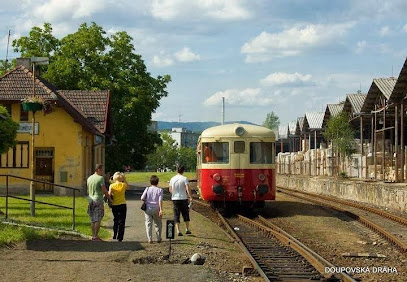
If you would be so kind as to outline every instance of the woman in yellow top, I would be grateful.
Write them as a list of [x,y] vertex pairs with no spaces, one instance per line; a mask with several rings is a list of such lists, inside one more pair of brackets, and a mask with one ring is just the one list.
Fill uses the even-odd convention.
[[114,223],[113,230],[114,232],[113,239],[117,239],[120,243],[123,240],[125,228],[125,223],[127,211],[126,199],[125,198],[125,193],[129,186],[126,180],[124,173],[119,172],[115,172],[113,176],[113,182],[109,188],[109,194],[113,197],[112,206],[112,210],[114,218]]

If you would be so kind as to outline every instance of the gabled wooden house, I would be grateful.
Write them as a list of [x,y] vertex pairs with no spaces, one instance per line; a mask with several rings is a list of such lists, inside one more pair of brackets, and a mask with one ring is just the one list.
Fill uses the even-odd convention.
[[[110,109],[110,96],[109,91],[58,90],[50,83],[39,77],[33,78],[33,74],[30,69],[20,65],[0,78],[0,104],[7,108],[13,120],[17,121],[20,125],[17,136],[17,145],[6,153],[0,156],[0,174],[10,174],[23,177],[30,178],[33,172],[35,179],[51,182],[67,186],[81,188],[85,194],[87,177],[93,173],[95,164],[100,163],[105,164],[105,141],[112,133],[112,127]],[[33,95],[40,97],[45,101],[43,110],[35,113],[35,136],[34,151],[32,156],[32,122],[33,112],[23,111],[22,100]],[[21,181],[17,179],[12,179],[11,186],[16,191],[29,191],[27,181]],[[57,194],[64,193],[62,190],[56,189],[51,185],[38,184],[35,189]]]

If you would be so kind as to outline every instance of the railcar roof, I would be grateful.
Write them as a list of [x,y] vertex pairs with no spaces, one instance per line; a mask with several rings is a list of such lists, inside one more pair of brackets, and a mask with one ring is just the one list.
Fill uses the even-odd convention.
[[235,133],[236,128],[241,127],[245,130],[241,137],[270,137],[275,139],[275,135],[273,131],[265,127],[256,125],[235,123],[231,124],[221,125],[209,128],[203,131],[200,138],[215,137],[240,137]]

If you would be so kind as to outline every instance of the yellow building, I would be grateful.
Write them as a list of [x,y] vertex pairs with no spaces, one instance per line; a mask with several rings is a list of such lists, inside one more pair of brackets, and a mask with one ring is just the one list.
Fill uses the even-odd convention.
[[[86,191],[86,178],[92,174],[96,163],[105,164],[105,138],[111,135],[111,125],[109,97],[109,91],[58,90],[48,82],[43,79],[37,77],[34,84],[32,71],[24,66],[19,66],[0,78],[0,104],[7,108],[13,120],[19,122],[20,126],[17,135],[17,145],[6,154],[0,155],[0,174],[7,174],[30,178],[32,171],[32,112],[25,112],[22,107],[21,100],[34,95],[43,98],[46,102],[42,111],[36,111],[35,116],[34,161],[34,178],[66,186],[81,188],[84,195]],[[14,193],[29,192],[29,181],[18,179],[10,179],[9,187]],[[37,183],[36,190],[51,192],[58,195],[66,193],[65,189]],[[5,188],[5,177],[0,177],[0,190]]]

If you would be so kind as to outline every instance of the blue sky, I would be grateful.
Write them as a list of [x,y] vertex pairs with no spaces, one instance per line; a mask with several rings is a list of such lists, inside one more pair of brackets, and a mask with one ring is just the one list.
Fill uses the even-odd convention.
[[[154,76],[170,73],[172,81],[168,86],[169,96],[163,99],[153,118],[165,121],[221,121],[221,98],[225,97],[225,121],[245,120],[260,124],[265,120],[267,113],[274,111],[285,124],[309,111],[324,111],[327,103],[335,103],[345,98],[346,94],[358,91],[367,92],[374,78],[397,76],[407,55],[407,0],[324,1],[299,0],[293,1],[247,0],[65,0],[1,0],[0,15],[0,58],[5,59],[8,29],[12,31],[11,40],[26,35],[33,26],[42,26],[44,22],[51,22],[56,37],[60,38],[77,30],[81,23],[94,21],[110,33],[123,30],[133,36],[136,52],[142,56],[150,73]],[[19,57],[10,47],[9,58]]]

